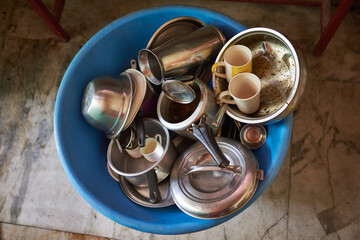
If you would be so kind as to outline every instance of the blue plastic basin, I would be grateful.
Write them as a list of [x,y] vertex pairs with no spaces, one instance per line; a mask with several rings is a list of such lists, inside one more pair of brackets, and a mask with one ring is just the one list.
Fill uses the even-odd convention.
[[242,209],[228,217],[214,220],[202,220],[188,216],[175,206],[158,209],[147,208],[138,205],[129,200],[122,191],[117,182],[112,179],[107,170],[107,163],[106,152],[109,141],[102,132],[96,130],[87,123],[81,113],[81,103],[83,92],[87,83],[96,77],[103,75],[115,75],[122,72],[128,68],[130,59],[137,59],[137,54],[140,49],[145,48],[153,33],[164,23],[173,18],[181,16],[190,16],[198,18],[207,24],[217,25],[228,39],[245,29],[242,25],[227,16],[211,11],[199,8],[184,6],[167,6],[139,11],[125,16],[115,21],[102,29],[85,44],[73,59],[66,72],[59,88],[54,111],[54,126],[56,145],[59,156],[65,172],[76,189],[87,202],[98,211],[110,219],[122,225],[145,232],[163,234],[180,234],[203,230],[217,225],[229,220],[244,210],[260,196],[274,179],[284,160],[290,140],[292,128],[292,115],[274,124],[268,126],[268,137],[264,146],[254,152],[259,162],[260,168],[264,170],[265,175],[252,199]]

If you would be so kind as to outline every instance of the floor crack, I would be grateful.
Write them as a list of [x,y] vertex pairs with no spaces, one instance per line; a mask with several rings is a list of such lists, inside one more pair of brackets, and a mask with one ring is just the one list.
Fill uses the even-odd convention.
[[[269,231],[274,227],[283,219],[289,214],[287,213],[284,214],[284,215],[273,224],[268,228],[267,229],[261,238],[261,240],[263,240],[267,233],[268,235],[269,233]],[[270,239],[271,239],[271,238],[269,235]]]

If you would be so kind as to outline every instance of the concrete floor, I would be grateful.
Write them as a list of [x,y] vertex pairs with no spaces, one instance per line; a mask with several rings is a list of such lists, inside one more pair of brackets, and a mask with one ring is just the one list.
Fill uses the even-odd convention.
[[[313,7],[287,6],[213,1],[115,1],[111,0],[97,1],[84,1],[74,0],[66,2],[61,23],[71,37],[68,42],[59,41],[25,1],[1,0],[0,5],[0,221],[0,239],[188,239],[360,239],[360,131],[359,123],[360,83],[360,8],[358,2],[351,10],[321,57],[313,57],[312,51],[319,36],[320,24],[320,9]],[[304,98],[294,114],[292,143],[283,165],[274,181],[263,195],[250,207],[230,221],[210,229],[196,233],[173,236],[154,235],[130,229],[113,222],[94,210],[76,191],[68,179],[61,165],[56,151],[53,133],[53,110],[58,87],[69,63],[86,41],[107,24],[129,13],[142,9],[166,4],[184,4],[203,7],[228,15],[248,27],[269,27],[281,32],[294,40],[304,52],[308,63],[309,74],[308,85]],[[45,1],[50,7],[52,1]]]

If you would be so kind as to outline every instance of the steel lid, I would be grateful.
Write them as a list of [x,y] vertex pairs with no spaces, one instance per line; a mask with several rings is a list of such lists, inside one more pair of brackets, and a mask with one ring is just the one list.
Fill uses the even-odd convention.
[[170,180],[170,188],[174,201],[179,208],[187,214],[197,218],[208,219],[212,219],[224,217],[233,213],[238,210],[247,203],[255,191],[258,184],[258,175],[259,173],[257,161],[255,157],[250,150],[245,147],[238,141],[226,138],[218,137],[216,140],[220,148],[232,166],[240,166],[242,169],[241,173],[235,174],[223,171],[213,171],[188,173],[192,166],[201,165],[217,165],[209,153],[201,143],[196,143],[186,150],[177,160],[173,167]]

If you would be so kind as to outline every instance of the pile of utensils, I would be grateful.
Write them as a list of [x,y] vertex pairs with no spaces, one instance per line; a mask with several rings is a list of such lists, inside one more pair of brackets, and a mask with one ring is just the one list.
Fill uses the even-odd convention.
[[[272,38],[277,39],[283,35],[274,35],[273,30],[255,29],[260,33],[258,38],[253,34],[236,35],[227,42],[219,28],[192,17],[178,17],[163,24],[154,34],[145,48],[139,50],[138,61],[129,59],[130,68],[116,76],[101,76],[91,80],[84,91],[82,106],[82,114],[89,124],[106,134],[110,141],[107,154],[107,167],[110,174],[120,185],[123,191],[132,201],[145,207],[158,208],[175,204],[186,213],[197,218],[210,219],[224,217],[240,209],[251,198],[264,174],[251,150],[261,147],[266,142],[267,133],[265,125],[288,115],[293,109],[288,110],[288,106],[294,107],[298,101],[292,103],[292,91],[302,86],[296,78],[297,54],[289,48],[279,57]],[[256,93],[257,108],[249,112],[240,107],[236,101],[235,91],[251,88],[254,81],[233,85],[234,78],[240,78],[243,74],[246,79],[251,74],[258,83]],[[238,65],[248,65],[251,60],[252,68],[228,74],[228,70],[234,69],[224,57],[229,48],[244,46],[250,59]],[[274,75],[274,71],[289,74],[282,79],[283,86],[267,78],[269,73]],[[275,90],[281,92],[279,99],[268,98]],[[268,73],[259,72],[267,63],[271,68]],[[266,107],[272,111],[266,114],[258,113]],[[280,68],[275,68],[273,59],[282,64]],[[253,96],[246,96],[246,105]],[[275,110],[271,108],[272,104],[278,106]],[[212,87],[208,86],[212,77]]]

